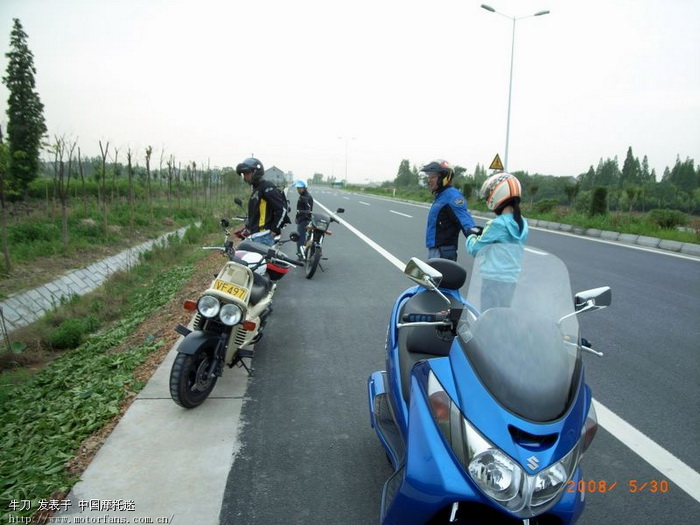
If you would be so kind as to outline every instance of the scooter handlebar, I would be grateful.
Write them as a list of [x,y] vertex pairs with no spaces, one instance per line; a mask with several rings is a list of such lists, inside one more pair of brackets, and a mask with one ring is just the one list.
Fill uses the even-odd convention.
[[275,253],[270,255],[273,259],[277,259],[283,262],[297,266],[304,266],[304,262],[288,257],[287,255],[279,251],[275,251]]
[[404,314],[402,317],[402,321],[406,323],[435,323],[444,322],[447,318],[447,314],[445,313],[430,314],[422,313],[414,313],[410,314]]

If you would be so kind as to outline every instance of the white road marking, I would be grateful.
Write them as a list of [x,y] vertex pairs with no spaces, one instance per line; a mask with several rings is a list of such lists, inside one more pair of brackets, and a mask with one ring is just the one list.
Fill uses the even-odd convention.
[[[617,439],[697,501],[700,502],[700,474],[631,425],[594,399],[593,401],[600,425],[607,430]],[[405,263],[393,255],[346,221],[338,217],[338,221],[383,256],[400,271],[404,271]],[[329,213],[332,211],[316,201],[316,203]],[[528,249],[536,254],[536,250]]]
[[367,206],[370,206],[370,204],[366,202],[362,201],[359,201],[359,203]]
[[393,210],[388,210],[392,213],[405,217],[409,218],[413,218],[413,216],[406,214]]
[[681,460],[655,442],[594,399],[593,401],[598,418],[599,424],[653,467],[677,485],[695,500],[700,502],[700,474],[687,465]]

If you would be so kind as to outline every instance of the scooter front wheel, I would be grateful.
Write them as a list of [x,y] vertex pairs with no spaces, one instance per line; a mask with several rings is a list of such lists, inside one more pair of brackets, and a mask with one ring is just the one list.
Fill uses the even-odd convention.
[[218,376],[207,377],[207,372],[211,366],[214,349],[199,349],[193,355],[178,353],[172,366],[170,378],[170,391],[172,399],[179,405],[185,408],[194,408],[204,402],[213,389],[217,381]]
[[315,273],[317,269],[320,262],[321,256],[321,248],[312,245],[309,249],[307,256],[305,267],[305,273],[307,279],[311,279]]

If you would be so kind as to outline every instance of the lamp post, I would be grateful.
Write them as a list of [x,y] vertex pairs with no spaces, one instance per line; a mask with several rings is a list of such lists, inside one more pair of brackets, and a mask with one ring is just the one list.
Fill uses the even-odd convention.
[[515,31],[516,21],[527,18],[546,15],[550,13],[550,10],[545,10],[529,15],[518,17],[509,16],[499,12],[489,5],[483,4],[480,7],[490,12],[498,14],[512,20],[512,37],[511,54],[510,69],[509,92],[508,98],[507,121],[506,138],[504,162],[504,170],[508,172],[509,137],[510,127],[511,102],[512,90],[514,51]]
[[347,185],[348,179],[347,181],[348,173],[348,146],[349,140],[355,140],[355,138],[353,137],[345,137],[339,136],[338,139],[346,141],[345,142],[345,173],[344,184]]

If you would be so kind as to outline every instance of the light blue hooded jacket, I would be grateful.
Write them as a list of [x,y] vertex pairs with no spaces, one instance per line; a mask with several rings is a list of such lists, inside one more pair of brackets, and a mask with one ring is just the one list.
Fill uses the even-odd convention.
[[480,264],[482,278],[506,282],[517,282],[521,269],[520,262],[529,230],[526,219],[522,216],[523,226],[522,232],[512,213],[503,213],[487,223],[481,235],[471,234],[467,239],[466,244],[467,250],[472,256],[476,257],[482,247],[492,244],[499,243],[503,245],[498,251],[489,251],[489,257]]

